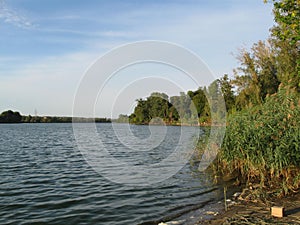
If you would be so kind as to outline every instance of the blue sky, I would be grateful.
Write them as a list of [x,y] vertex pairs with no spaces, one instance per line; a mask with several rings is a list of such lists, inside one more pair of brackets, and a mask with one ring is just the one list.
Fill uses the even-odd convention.
[[[24,114],[34,114],[35,109],[41,115],[72,115],[72,106],[77,87],[87,68],[99,57],[111,49],[129,42],[145,40],[160,40],[176,43],[189,49],[198,55],[208,66],[217,79],[225,73],[232,74],[232,69],[238,65],[233,53],[237,53],[237,49],[244,46],[250,47],[253,43],[267,38],[269,34],[269,28],[273,25],[272,8],[271,4],[264,4],[262,0],[217,0],[198,0],[134,1],[118,0],[114,1],[98,0],[83,1],[75,0],[60,1],[56,0],[0,0],[0,112],[9,109],[17,110]],[[98,105],[97,116],[111,117],[109,100]],[[113,115],[120,113],[129,113],[124,106],[130,105],[132,110],[134,103],[132,99],[122,101],[123,106],[117,107]],[[114,78],[114,82],[107,86],[109,95],[114,95],[113,89],[119,90],[118,80]],[[180,83],[185,90],[198,88],[184,79]],[[162,86],[158,91],[164,91],[171,95],[176,92],[171,90],[164,90]],[[166,75],[173,73],[171,69],[167,71],[161,68]],[[144,97],[147,93],[137,92],[138,97]],[[155,67],[155,73],[159,73],[159,68]]]

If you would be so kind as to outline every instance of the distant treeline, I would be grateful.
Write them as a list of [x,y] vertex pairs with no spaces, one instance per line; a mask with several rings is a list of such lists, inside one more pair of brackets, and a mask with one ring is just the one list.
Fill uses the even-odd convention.
[[9,111],[5,111],[0,114],[0,123],[70,123],[74,122],[83,123],[88,123],[92,122],[101,123],[110,123],[112,119],[106,118],[92,118],[74,117],[76,118],[71,117],[43,116],[32,116],[30,115],[26,116],[22,115],[18,112],[15,112],[11,110],[7,110]]
[[[137,105],[131,115],[127,117],[127,121],[134,124],[159,124],[164,123],[168,125],[178,125],[182,124],[193,125],[198,125],[201,121],[201,123],[205,123],[210,121],[210,108],[205,94],[206,89],[199,88],[196,92],[190,91],[187,93],[181,92],[179,96],[172,96],[170,97],[164,93],[155,92],[145,99],[137,99]],[[126,115],[120,115],[119,118],[120,122],[126,122]],[[199,117],[202,120],[198,120]]]
[[[227,111],[231,111],[235,106],[235,96],[229,79],[227,75],[213,82],[207,87],[200,87],[195,91],[188,91],[187,93],[181,92],[179,96],[172,96],[170,97],[164,93],[155,92],[145,99],[138,99],[133,113],[129,115],[127,121],[134,124],[159,124],[164,123],[168,125],[205,125],[211,123],[212,114],[216,119],[221,119],[225,117],[226,110],[225,103],[227,107]],[[119,115],[119,122],[126,121],[125,115]],[[222,102],[224,106],[222,109]]]

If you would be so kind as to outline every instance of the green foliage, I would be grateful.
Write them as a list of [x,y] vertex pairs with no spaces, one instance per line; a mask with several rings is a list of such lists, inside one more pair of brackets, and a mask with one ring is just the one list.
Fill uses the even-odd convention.
[[300,39],[300,27],[299,23],[300,19],[300,4],[299,0],[282,0],[280,1],[274,1],[274,15],[277,26],[275,26],[273,30],[273,34],[281,40],[286,41],[291,45],[297,45],[297,41],[298,43]]
[[298,91],[300,91],[300,38],[300,0],[285,0],[277,1],[273,0],[274,4],[274,18],[276,25],[272,29],[272,38],[273,43],[276,48],[276,53],[278,57],[278,64],[279,76],[282,83],[292,85],[293,87],[297,87]]
[[171,96],[169,101],[169,98],[166,94],[157,92],[153,93],[147,98],[145,100],[141,99],[137,100],[137,104],[135,108],[133,113],[129,117],[130,123],[139,124],[148,124],[152,121],[154,121],[158,118],[162,119],[166,124],[173,125],[183,124],[190,125],[199,125],[199,116],[203,123],[210,121],[210,110],[206,96],[205,89],[199,88],[196,92],[190,91],[186,94],[182,91],[179,96]]
[[263,104],[265,98],[268,94],[272,94],[276,92],[279,85],[279,81],[277,75],[277,64],[276,57],[273,46],[268,42],[259,41],[258,43],[254,44],[250,51],[244,49],[240,50],[239,56],[237,57],[241,65],[235,71],[235,78],[233,81],[237,88],[238,94],[236,100],[238,110],[253,105]]
[[219,156],[222,163],[226,169],[230,168],[231,171],[238,170],[242,176],[248,180],[254,180],[258,179],[262,185],[275,183],[279,181],[284,182],[288,189],[298,188],[300,183],[292,178],[300,176],[300,147],[299,143],[300,137],[300,98],[298,93],[294,90],[287,88],[281,88],[277,93],[266,98],[265,104],[243,110],[234,114],[229,117],[226,133],[222,147],[222,150]]
[[19,112],[14,112],[11,110],[7,110],[9,111],[2,112],[0,116],[0,123],[21,123],[22,119],[22,117]]
[[[220,110],[225,99],[226,110],[229,114],[228,125],[223,145],[216,164],[214,166],[222,168],[224,173],[239,172],[242,177],[249,181],[259,181],[262,186],[266,185],[270,187],[278,183],[282,185],[281,189],[284,193],[300,187],[300,101],[299,97],[300,89],[300,42],[300,0],[273,0],[275,25],[271,30],[271,36],[268,40],[255,43],[250,50],[241,49],[237,58],[240,65],[234,72],[234,77],[231,81],[227,75],[214,81],[207,87],[170,97],[170,104],[168,98],[159,93],[153,94],[145,100],[139,99],[133,114],[129,117],[131,123],[142,124],[149,123],[154,117],[160,117],[167,124],[174,124],[182,122],[193,124],[211,124],[211,118],[225,118],[225,110]],[[206,144],[208,136],[204,135],[203,139],[198,142],[199,156],[203,154],[203,148]]]
[[145,100],[141,99],[137,100],[137,104],[135,108],[133,113],[129,116],[129,121],[130,123],[139,124],[149,124],[152,119],[159,118],[163,119],[166,123],[170,123],[172,120],[178,116],[178,114],[176,110],[169,102],[169,98],[166,94],[162,93],[154,92]]
[[218,79],[218,82],[220,86],[222,93],[222,95],[224,99],[227,111],[230,112],[235,109],[235,100],[236,96],[234,94],[233,87],[232,83],[227,74],[225,74],[222,78]]
[[60,117],[40,116],[33,116],[29,115],[27,116],[23,116],[18,112],[14,112],[10,110],[4,112],[2,112],[0,116],[0,123],[65,123],[80,122],[84,122],[88,123],[92,122],[101,123],[110,123],[112,119],[102,118],[83,118],[75,117],[77,118],[67,117]]
[[175,108],[178,112],[179,116],[179,120],[181,117],[181,119],[186,118],[186,119],[190,118],[191,114],[190,106],[191,104],[191,99],[188,95],[181,91],[180,96],[172,96],[170,100],[171,103]]
[[118,118],[119,119],[117,119],[113,122],[122,123],[128,123],[129,121],[129,116],[122,114],[120,114]]
[[188,96],[190,97],[194,104],[196,108],[198,117],[205,117],[209,116],[209,110],[206,109],[207,106],[208,108],[208,104],[206,96],[204,90],[201,88],[198,89],[198,90],[194,92],[192,91],[188,91]]
[[[240,51],[238,58],[240,66],[234,71],[235,77],[231,80],[226,76],[218,80],[227,108],[230,113],[227,123],[227,130],[221,150],[213,167],[219,169],[224,175],[233,174],[247,181],[259,182],[262,188],[267,187],[271,189],[278,188],[279,193],[285,194],[292,190],[300,189],[300,143],[300,65],[299,50],[300,42],[300,0],[274,0],[274,17],[276,24],[271,30],[271,39],[255,43],[249,51],[244,49]],[[200,156],[207,136],[198,144]],[[217,86],[213,84],[210,89]]]

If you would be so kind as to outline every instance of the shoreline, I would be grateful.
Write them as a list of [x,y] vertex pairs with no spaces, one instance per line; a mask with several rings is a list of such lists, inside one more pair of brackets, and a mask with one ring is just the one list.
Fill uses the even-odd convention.
[[[158,223],[158,225],[217,225],[224,224],[222,225],[237,224],[262,224],[266,225],[273,224],[282,224],[300,225],[300,192],[291,194],[291,195],[280,198],[274,198],[264,204],[260,199],[251,201],[246,200],[241,197],[239,191],[233,195],[227,201],[228,206],[226,212],[225,210],[224,201],[220,201],[210,204],[208,204],[198,209],[187,213],[172,220]],[[271,206],[283,206],[285,209],[284,217],[280,218],[272,216],[270,210]]]
[[[208,221],[214,219],[217,215],[222,214],[225,209],[224,206],[224,198],[220,198],[214,199],[210,199],[206,201],[197,204],[193,207],[188,209],[183,206],[183,210],[181,210],[185,213],[181,213],[175,216],[166,216],[162,218],[155,223],[155,225],[174,225],[172,224],[181,225],[192,225],[199,224],[200,221]],[[229,196],[233,196],[237,194],[235,193],[241,193],[241,187],[233,186],[235,185],[230,185],[230,187],[228,190],[227,195]],[[228,200],[227,204],[232,204],[231,199],[230,202]],[[144,223],[146,224],[148,225],[148,223]]]
[[[231,205],[227,211],[224,210],[217,215],[213,218],[209,220],[200,220],[198,224],[208,225],[229,224],[291,224],[300,225],[300,192],[281,198],[275,198],[270,201],[266,203],[260,202],[242,200],[238,200],[235,204]],[[285,209],[284,217],[281,218],[272,216],[270,210],[271,206],[283,206]]]

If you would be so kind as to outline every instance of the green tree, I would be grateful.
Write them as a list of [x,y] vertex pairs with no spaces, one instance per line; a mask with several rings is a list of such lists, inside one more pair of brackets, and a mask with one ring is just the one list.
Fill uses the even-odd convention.
[[254,44],[250,51],[244,49],[240,50],[240,52],[237,58],[239,61],[241,66],[234,71],[235,75],[235,79],[231,82],[237,87],[237,91],[238,95],[236,99],[237,108],[240,109],[250,105],[258,105],[263,103],[265,98],[269,94],[277,93],[276,92],[280,83],[277,76],[277,60],[276,55],[272,46],[269,42],[260,41]]
[[116,121],[116,122],[121,123],[128,123],[129,119],[130,118],[126,115],[122,114],[120,114],[117,120]]
[[188,94],[192,100],[196,108],[198,113],[198,117],[203,116],[204,114],[205,105],[208,104],[205,94],[202,88],[200,87],[199,89],[194,92],[193,91],[189,91]]
[[147,98],[147,104],[149,108],[149,114],[151,119],[157,117],[158,117],[166,121],[169,117],[169,107],[168,96],[164,93],[153,92],[150,97]]
[[223,95],[222,94],[221,86],[219,80],[215,80],[208,86],[206,94],[208,101],[208,106],[210,109],[210,117],[213,118],[215,123],[218,123],[217,119],[218,121],[219,119],[221,123],[223,118],[224,119],[226,115],[226,107]]
[[[132,113],[129,117],[129,121],[132,123],[139,124],[148,124],[151,120],[152,119],[158,117],[165,121],[165,122],[169,122],[171,120],[170,117],[170,110],[171,105],[168,100],[170,98],[164,93],[153,92],[146,100],[141,99],[137,100],[137,105],[134,110],[133,115]],[[174,113],[174,110],[171,112]]]
[[1,113],[0,118],[0,123],[21,123],[22,121],[22,117],[20,113],[18,112],[14,112],[11,110],[7,110],[9,111],[5,111]]
[[173,96],[170,98],[170,102],[173,107],[177,110],[179,118],[182,122],[185,121],[189,120],[191,118],[192,112],[190,107],[191,103],[191,99],[189,95],[184,93],[185,92],[180,92],[180,95],[178,96]]
[[300,0],[273,0],[274,5],[274,9],[273,11],[276,24],[271,30],[272,34],[272,42],[276,48],[276,52],[278,59],[278,72],[280,81],[286,86],[296,87],[299,93],[300,89],[300,49],[299,51],[300,45]]
[[[198,119],[200,123],[207,122],[210,120],[210,110],[207,98],[206,97],[206,88],[199,87],[198,90],[194,91],[188,91],[188,94],[192,101],[191,103],[193,103],[195,108],[196,108],[197,114],[197,119]],[[190,106],[191,110],[192,112],[192,108]]]
[[132,123],[134,123],[141,124],[146,123],[150,121],[149,113],[146,100],[140,99],[137,100],[138,103],[134,110],[133,116],[132,114],[130,118],[130,119]]
[[218,82],[220,86],[222,94],[223,97],[225,102],[227,112],[228,111],[230,111],[235,108],[235,97],[233,89],[233,87],[232,83],[227,74],[224,75],[224,76],[219,79],[218,78]]

